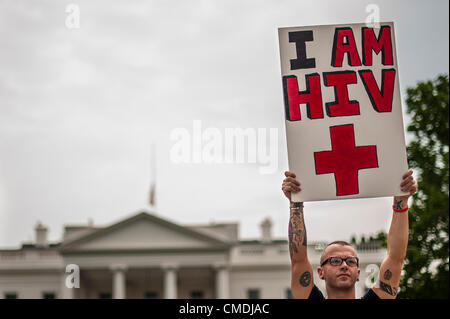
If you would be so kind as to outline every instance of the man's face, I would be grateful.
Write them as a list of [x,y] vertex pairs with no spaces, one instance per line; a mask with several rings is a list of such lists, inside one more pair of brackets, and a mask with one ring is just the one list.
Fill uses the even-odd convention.
[[[345,289],[349,289],[354,287],[356,281],[359,281],[360,269],[356,266],[352,267],[348,266],[344,260],[340,266],[333,266],[328,262],[324,265],[322,267],[318,267],[318,273],[320,278],[325,280],[327,286],[332,288]],[[334,244],[327,247],[324,253],[324,257],[321,261],[321,263],[330,257],[339,257],[344,258],[352,256],[356,258],[356,253],[352,246],[345,246],[337,244]]]

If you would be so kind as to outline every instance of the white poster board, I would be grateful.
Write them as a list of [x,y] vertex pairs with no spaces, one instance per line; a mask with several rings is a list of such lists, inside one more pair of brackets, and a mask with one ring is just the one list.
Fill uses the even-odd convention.
[[279,37],[289,169],[294,172],[301,183],[301,192],[292,195],[292,201],[313,201],[402,195],[400,188],[402,176],[408,169],[407,162],[393,22],[380,23],[380,28],[373,28],[363,24],[331,25],[303,27],[279,28]]

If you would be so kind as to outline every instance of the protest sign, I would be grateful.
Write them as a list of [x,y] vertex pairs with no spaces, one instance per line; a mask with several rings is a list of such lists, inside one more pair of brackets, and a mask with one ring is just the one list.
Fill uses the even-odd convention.
[[292,195],[292,201],[309,201],[377,197],[405,194],[400,190],[402,175],[408,170],[407,163],[393,22],[380,24],[380,28],[373,28],[363,24],[331,25],[303,27],[279,28],[279,37],[289,170],[294,172],[301,183],[302,192]]

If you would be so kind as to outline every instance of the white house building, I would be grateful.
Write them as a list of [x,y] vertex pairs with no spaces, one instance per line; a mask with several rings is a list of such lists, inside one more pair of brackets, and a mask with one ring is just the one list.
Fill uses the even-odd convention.
[[[97,227],[91,224],[80,226],[66,226],[61,243],[47,243],[47,228],[40,224],[36,228],[36,239],[34,243],[23,244],[20,249],[0,249],[0,298],[290,298],[290,261],[287,239],[274,239],[271,235],[271,222],[267,219],[261,224],[262,236],[257,240],[239,240],[238,223],[216,223],[196,226],[180,225],[144,211],[106,227]],[[386,255],[386,250],[374,245],[368,245],[362,249],[356,246],[360,260],[361,277],[357,285],[357,297],[362,296],[367,289],[366,282]],[[325,243],[308,243],[308,257],[316,270]],[[325,295],[324,282],[318,278],[315,270],[314,281]]]

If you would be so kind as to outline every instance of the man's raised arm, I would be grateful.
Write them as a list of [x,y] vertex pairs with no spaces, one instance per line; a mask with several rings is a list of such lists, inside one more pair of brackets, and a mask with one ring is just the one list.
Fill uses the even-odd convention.
[[304,299],[308,298],[313,286],[313,276],[312,267],[307,257],[307,238],[303,215],[303,202],[291,202],[291,193],[301,192],[300,183],[295,179],[296,177],[294,173],[288,171],[284,173],[286,177],[283,182],[282,189],[285,195],[290,200],[290,215],[288,233],[290,257],[291,259],[291,290],[294,298]]
[[409,171],[403,175],[403,179],[400,185],[402,191],[410,193],[406,196],[395,196],[393,203],[393,214],[387,241],[388,255],[381,265],[379,273],[379,278],[373,289],[380,298],[388,299],[392,299],[396,298],[401,277],[401,271],[407,248],[409,231],[408,216],[408,198],[417,191],[418,186],[412,175],[412,170]]

